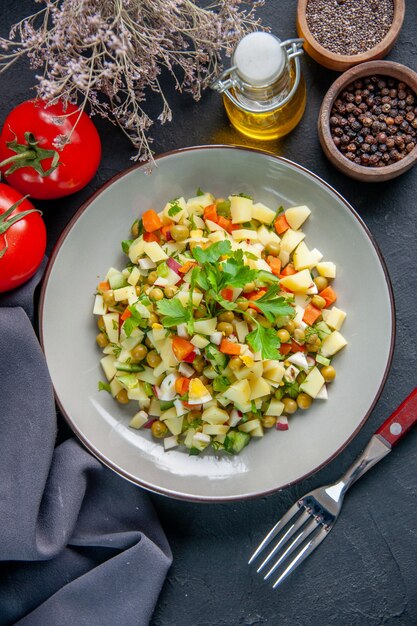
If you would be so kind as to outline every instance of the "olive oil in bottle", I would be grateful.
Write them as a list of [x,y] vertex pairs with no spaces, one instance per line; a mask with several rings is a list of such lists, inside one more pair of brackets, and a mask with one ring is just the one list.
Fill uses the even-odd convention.
[[306,89],[304,79],[301,73],[299,57],[302,53],[302,39],[295,39],[282,42],[272,34],[261,32],[247,34],[237,45],[232,58],[232,66],[215,81],[212,87],[223,94],[224,105],[230,121],[235,128],[245,135],[258,140],[275,140],[287,134],[299,123],[303,115],[306,103]]

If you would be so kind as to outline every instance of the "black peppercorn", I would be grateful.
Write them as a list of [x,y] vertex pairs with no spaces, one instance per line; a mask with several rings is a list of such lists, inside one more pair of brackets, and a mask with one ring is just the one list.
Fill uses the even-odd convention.
[[417,146],[417,114],[416,97],[409,87],[393,78],[370,76],[348,85],[335,101],[332,109],[329,123],[334,144],[348,160],[363,166],[382,167],[401,160]]

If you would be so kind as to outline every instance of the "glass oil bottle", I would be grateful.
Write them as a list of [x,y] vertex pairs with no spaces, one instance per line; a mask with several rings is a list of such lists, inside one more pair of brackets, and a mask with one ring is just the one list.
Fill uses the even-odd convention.
[[224,106],[230,121],[235,128],[245,135],[258,140],[273,140],[284,136],[294,129],[301,119],[306,105],[306,91],[305,82],[300,70],[300,57],[303,53],[302,46],[304,39],[293,39],[282,42],[272,34],[263,32],[254,32],[243,37],[234,50],[231,67],[227,70],[213,83],[212,88],[223,94]]

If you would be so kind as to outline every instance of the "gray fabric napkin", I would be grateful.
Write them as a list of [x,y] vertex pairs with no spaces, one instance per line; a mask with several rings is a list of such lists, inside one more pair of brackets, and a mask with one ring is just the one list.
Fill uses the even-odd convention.
[[55,448],[56,416],[52,387],[43,354],[26,311],[33,317],[33,293],[44,269],[43,265],[37,274],[29,283],[9,294],[0,294],[0,625],[19,624],[26,626],[107,625],[140,626],[148,624],[172,558],[169,545],[146,493],[106,468],[71,437]]

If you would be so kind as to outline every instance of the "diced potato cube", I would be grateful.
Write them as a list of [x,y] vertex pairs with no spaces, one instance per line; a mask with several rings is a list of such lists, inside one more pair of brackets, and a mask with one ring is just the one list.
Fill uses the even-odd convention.
[[138,267],[134,267],[132,270],[132,271],[127,279],[127,282],[131,285],[135,287],[140,278],[140,273]]
[[277,383],[281,382],[285,371],[285,369],[283,365],[280,361],[276,360],[264,360],[263,363],[263,374],[264,378],[272,380]]
[[290,229],[286,230],[281,239],[281,251],[288,252],[290,255],[293,251],[305,237],[305,233],[298,231]]
[[281,286],[285,287],[291,291],[299,293],[306,293],[309,288],[314,284],[312,280],[310,272],[308,269],[305,269],[300,271],[295,274],[284,276],[280,281]]
[[106,333],[110,342],[113,343],[118,343],[119,335],[119,313],[107,313],[103,318]]
[[169,437],[165,437],[163,441],[164,443],[164,450],[166,451],[175,447],[178,446],[178,441],[177,436],[173,435]]
[[251,388],[247,379],[244,379],[232,384],[223,394],[225,398],[227,398],[233,402],[240,404],[249,402],[251,394]]
[[134,415],[129,423],[129,427],[137,429],[140,429],[148,420],[148,416],[144,411],[140,411]]
[[285,217],[288,223],[293,230],[299,229],[300,227],[309,216],[311,213],[310,209],[307,206],[303,205],[289,208],[285,211]]
[[230,196],[232,223],[237,224],[251,221],[252,217],[252,213],[253,203],[252,199],[247,198],[240,196]]
[[340,330],[343,324],[346,317],[346,312],[336,307],[332,307],[332,309],[323,309],[322,312],[323,319],[329,327],[335,330]]
[[177,436],[181,433],[183,424],[183,416],[179,417],[173,417],[166,419],[164,423],[165,423],[172,434]]
[[227,434],[228,430],[231,429],[229,425],[222,424],[214,425],[208,424],[204,424],[202,430],[204,434],[216,436],[219,435],[223,435]]
[[238,431],[249,433],[253,431],[261,425],[260,421],[256,417],[256,419],[249,420],[238,426]]
[[253,204],[252,211],[252,217],[260,222],[264,224],[271,224],[275,218],[276,212],[271,209],[265,205],[259,202]]
[[203,411],[202,418],[203,421],[208,423],[212,425],[224,424],[228,423],[229,415],[225,410],[215,406],[211,406]]
[[117,370],[116,369],[114,365],[114,364],[116,360],[115,356],[111,355],[107,355],[100,360],[100,363],[102,367],[108,381],[111,381],[115,375]]
[[318,368],[314,367],[308,374],[306,378],[300,386],[300,389],[309,395],[313,398],[317,396],[325,382],[323,377]]
[[249,381],[251,392],[249,400],[251,401],[264,396],[269,395],[271,390],[270,386],[264,378],[260,377],[259,378],[253,379]]
[[293,254],[293,261],[295,269],[298,271],[305,269],[312,269],[316,264],[317,256],[311,252],[303,240],[302,240],[295,250]]
[[217,319],[215,318],[204,320],[198,320],[194,322],[194,330],[198,333],[205,335],[210,335],[215,332],[217,324]]
[[204,208],[214,203],[214,198],[212,194],[206,192],[205,194],[188,199],[186,204],[189,215],[191,213],[197,213],[202,214]]
[[281,401],[274,399],[272,399],[268,407],[265,412],[266,415],[276,416],[277,417],[281,415],[283,413],[285,406]]
[[137,296],[135,288],[132,286],[126,286],[128,287],[124,287],[117,289],[113,291],[116,302],[121,302],[119,301],[127,300],[130,298],[134,298],[135,302],[138,299]]
[[233,230],[232,235],[233,239],[237,241],[245,240],[249,239],[250,240],[256,240],[258,239],[258,235],[256,230],[244,229]]
[[104,302],[103,300],[103,296],[99,294],[98,293],[95,297],[93,312],[94,315],[105,315],[107,312],[107,306]]
[[202,349],[208,345],[210,343],[208,339],[199,335],[194,335],[192,339],[191,338],[191,343],[196,347]]
[[154,241],[150,242],[145,242],[143,251],[152,261],[157,262],[162,261],[168,259],[167,255],[158,243]]
[[332,356],[340,350],[347,345],[346,339],[342,336],[340,332],[335,329],[330,335],[325,338],[321,346],[320,350],[320,354],[326,357]]
[[143,256],[144,252],[144,247],[146,242],[144,241],[142,236],[138,238],[130,245],[129,250],[129,256],[130,260],[134,263],[137,263],[139,258]]
[[329,278],[335,278],[336,276],[336,267],[335,263],[331,262],[326,262],[322,261],[318,263],[317,262],[316,268],[319,274],[324,277]]

